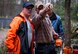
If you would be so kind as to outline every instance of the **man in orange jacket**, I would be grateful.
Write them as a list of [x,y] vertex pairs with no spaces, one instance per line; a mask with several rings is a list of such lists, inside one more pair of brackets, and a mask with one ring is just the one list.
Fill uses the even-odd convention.
[[23,5],[23,9],[20,14],[14,17],[12,22],[10,24],[10,28],[7,33],[7,37],[5,41],[5,45],[7,46],[9,52],[12,52],[14,54],[34,54],[33,49],[33,44],[34,40],[33,33],[34,35],[33,31],[34,33],[34,27],[32,23],[32,22],[29,17],[30,17],[32,10],[32,8],[35,6],[33,4],[29,2],[25,2]]

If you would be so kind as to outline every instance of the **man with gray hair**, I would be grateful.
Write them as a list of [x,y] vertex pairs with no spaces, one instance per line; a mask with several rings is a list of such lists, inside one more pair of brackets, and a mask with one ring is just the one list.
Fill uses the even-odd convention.
[[53,40],[53,35],[59,36],[58,35],[54,30],[52,27],[51,22],[49,18],[49,16],[47,16],[47,11],[51,9],[50,8],[49,6],[44,7],[43,3],[39,1],[36,3],[36,13],[33,19],[32,20],[35,27],[35,34],[36,48],[37,46],[36,50],[36,54],[56,54]]

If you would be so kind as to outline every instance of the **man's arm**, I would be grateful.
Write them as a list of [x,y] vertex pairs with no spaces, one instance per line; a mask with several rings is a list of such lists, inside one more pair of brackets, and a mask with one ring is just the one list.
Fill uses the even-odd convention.
[[40,25],[38,24],[45,18],[47,10],[51,9],[47,6],[48,7],[43,8],[45,9],[40,10],[39,14],[37,14],[33,17],[32,21],[34,24],[34,26]]
[[16,31],[18,28],[21,21],[19,21],[19,18],[15,17],[17,18],[14,18],[12,22],[10,24],[10,28],[7,33],[7,37],[5,41],[5,44],[9,51],[12,51],[14,48],[14,43],[13,45],[14,41],[14,40],[16,36]]
[[52,29],[53,37],[54,39],[58,39],[59,37],[59,36],[55,31],[52,25]]

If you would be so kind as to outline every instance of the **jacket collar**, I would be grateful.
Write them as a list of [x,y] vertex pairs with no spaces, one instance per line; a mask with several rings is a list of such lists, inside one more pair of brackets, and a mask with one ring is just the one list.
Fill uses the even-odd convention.
[[53,11],[51,17],[50,15],[50,20],[56,20],[57,18],[55,13]]
[[[25,16],[22,12],[20,14],[23,18],[24,16],[24,20],[25,22],[27,18]],[[28,19],[29,21],[30,16]]]

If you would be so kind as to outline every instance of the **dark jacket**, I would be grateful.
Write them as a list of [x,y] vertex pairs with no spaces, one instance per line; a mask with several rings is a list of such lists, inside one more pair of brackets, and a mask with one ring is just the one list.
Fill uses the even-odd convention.
[[[25,54],[29,54],[28,49],[29,51],[28,38],[28,32],[27,23],[25,19],[22,15],[19,15],[15,17],[14,18],[10,25],[10,28],[7,33],[7,38],[5,42],[5,43],[7,47],[9,52],[13,52],[15,54],[22,54],[20,53]],[[29,19],[32,29],[32,37],[31,50],[31,54],[35,54],[33,52],[33,46],[34,38],[33,33],[34,35],[33,30],[34,32],[34,27],[30,19]]]

